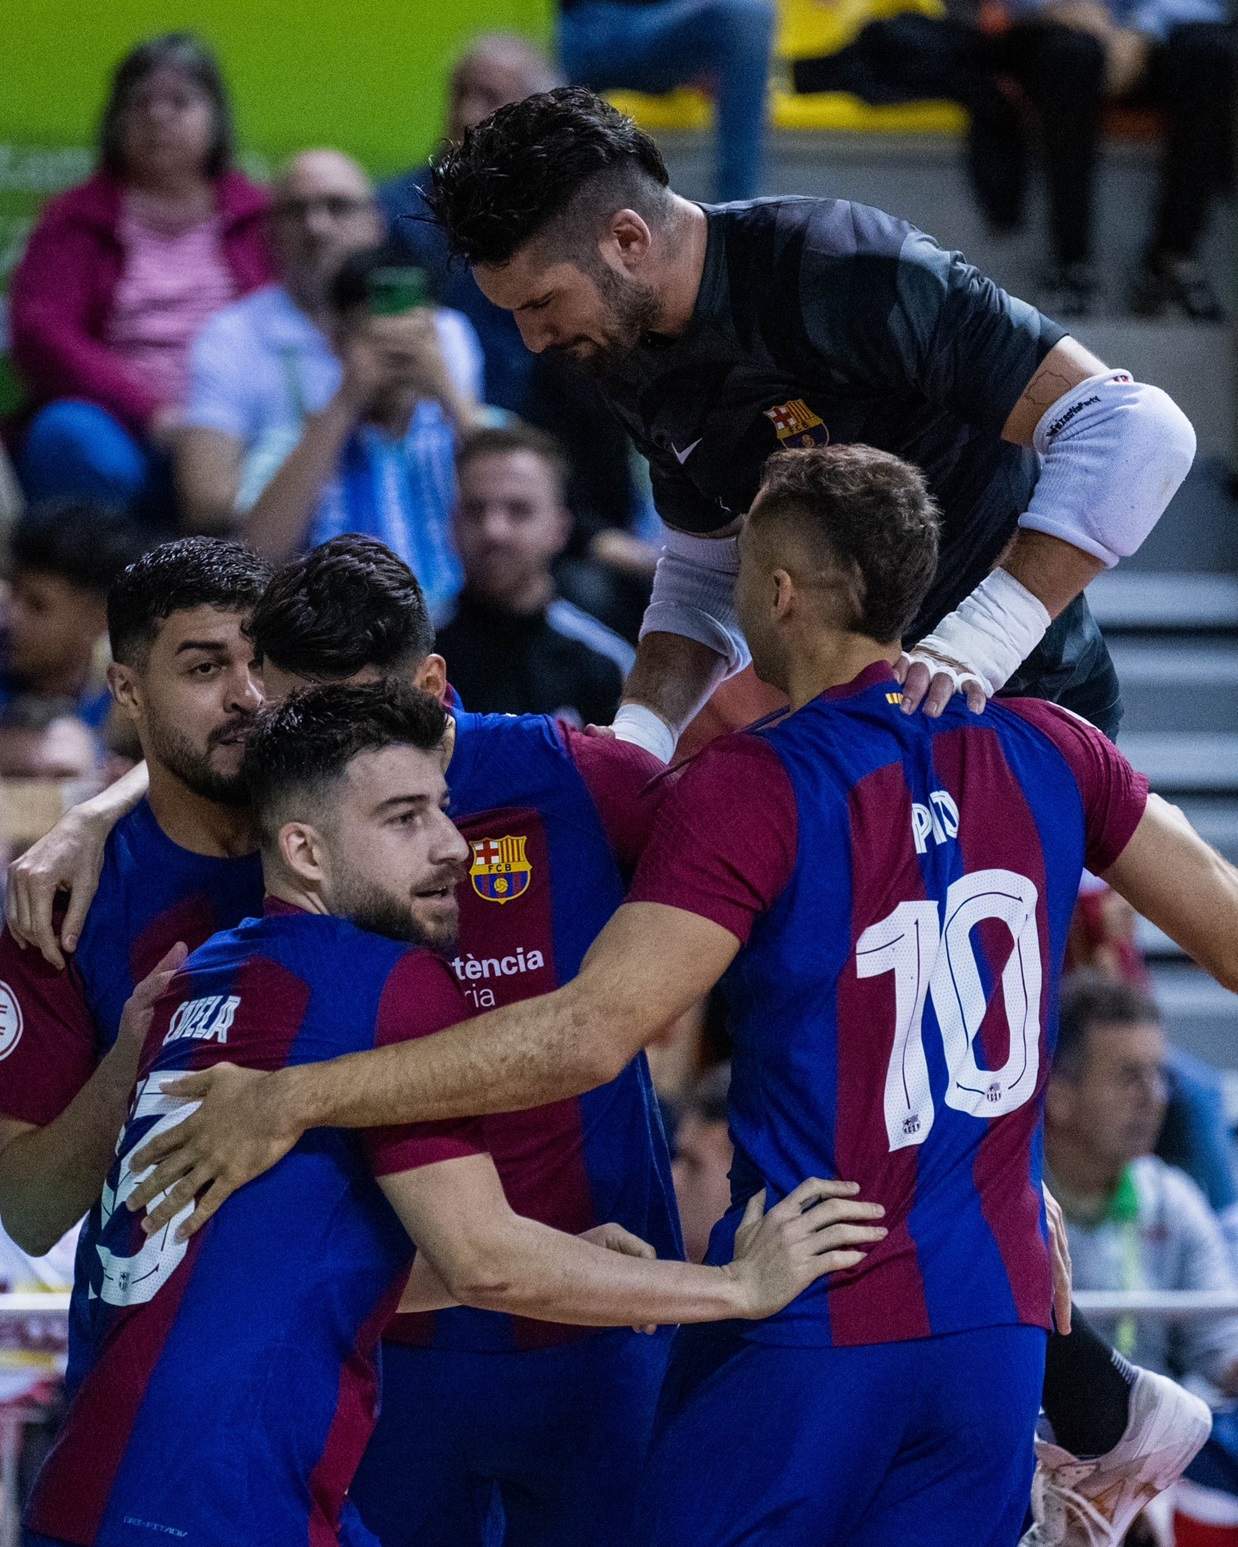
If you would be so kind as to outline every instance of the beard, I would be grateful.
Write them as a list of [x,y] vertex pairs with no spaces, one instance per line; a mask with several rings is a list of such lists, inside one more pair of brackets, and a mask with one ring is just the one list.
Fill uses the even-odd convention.
[[659,315],[659,305],[655,291],[641,281],[625,278],[600,261],[587,269],[606,310],[601,329],[604,342],[584,341],[588,346],[584,353],[577,353],[577,344],[556,347],[548,352],[585,374],[600,380],[611,375],[631,356],[645,334],[653,330]]
[[225,773],[210,762],[211,751],[224,740],[230,740],[249,729],[253,722],[253,716],[237,716],[211,733],[204,748],[196,746],[181,732],[172,726],[152,718],[147,725],[152,754],[194,794],[223,806],[240,808],[248,805],[248,791],[240,769]]
[[[409,894],[392,892],[355,873],[347,871],[337,876],[330,901],[332,913],[347,919],[358,928],[398,941],[439,951],[447,949],[454,943],[455,929],[428,928],[415,917]],[[456,877],[452,876],[444,884],[454,886]]]

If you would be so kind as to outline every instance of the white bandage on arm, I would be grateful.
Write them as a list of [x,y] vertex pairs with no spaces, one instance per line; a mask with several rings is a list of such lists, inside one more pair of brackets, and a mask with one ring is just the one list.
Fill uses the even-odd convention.
[[1090,554],[1109,567],[1136,551],[1154,526],[1188,472],[1195,453],[1195,434],[1188,419],[1162,389],[1134,381],[1126,371],[1112,370],[1088,378],[1058,400],[1041,416],[1032,443],[1044,460],[1029,507],[1020,518],[1020,526],[1052,535]]
[[664,632],[691,639],[718,653],[726,661],[728,677],[746,667],[751,658],[737,617],[734,600],[734,587],[739,565],[737,538],[698,538],[664,526],[664,544],[656,568],[650,599],[641,625],[640,638],[652,632]]
[[642,704],[634,703],[622,703],[616,713],[612,727],[616,739],[640,746],[664,763],[669,763],[677,747],[677,736],[672,727],[655,712]]
[[1051,621],[1050,614],[1037,597],[1006,570],[998,568],[989,576],[927,635],[908,652],[911,660],[922,659],[935,671],[944,669],[921,651],[963,662],[969,670],[953,672],[958,687],[971,676],[981,683],[989,697],[999,690],[1040,642]]

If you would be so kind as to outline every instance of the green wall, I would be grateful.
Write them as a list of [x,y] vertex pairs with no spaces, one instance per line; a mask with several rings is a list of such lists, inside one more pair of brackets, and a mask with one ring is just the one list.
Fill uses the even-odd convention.
[[[360,0],[159,0],[30,0],[8,29],[0,67],[0,292],[21,251],[31,221],[45,198],[87,174],[92,164],[94,133],[112,69],[135,42],[157,33],[185,27],[197,31],[217,50],[232,89],[243,162],[257,174],[296,149],[331,144],[353,153],[379,177],[423,159],[440,132],[449,62],[467,39],[483,30],[511,29],[548,43],[552,0],[487,0],[483,9],[450,0],[406,0],[403,5]],[[13,388],[4,368],[5,331],[0,326],[0,409],[12,403]]]
[[545,40],[549,33],[549,0],[487,0],[484,8],[431,0],[405,0],[405,4],[328,0],[163,0],[158,4],[125,0],[38,0],[22,8],[21,25],[9,28],[0,80],[0,141],[59,146],[89,142],[112,67],[134,42],[153,33],[184,27],[198,31],[218,50],[233,90],[242,142],[272,158],[314,142],[347,148],[378,172],[391,171],[424,154],[438,130],[446,65],[463,40],[483,29],[511,28]]

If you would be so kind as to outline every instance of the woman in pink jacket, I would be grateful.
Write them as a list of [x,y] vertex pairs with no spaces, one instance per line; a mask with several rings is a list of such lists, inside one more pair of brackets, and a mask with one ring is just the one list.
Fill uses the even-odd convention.
[[143,42],[119,64],[102,121],[98,172],[51,202],[36,225],[10,288],[12,349],[35,408],[19,452],[18,472],[30,498],[91,497],[138,507],[158,526],[173,523],[168,455],[182,399],[188,344],[208,315],[272,278],[266,231],[267,193],[232,168],[233,136],[230,106],[218,64],[202,43],[184,32]]

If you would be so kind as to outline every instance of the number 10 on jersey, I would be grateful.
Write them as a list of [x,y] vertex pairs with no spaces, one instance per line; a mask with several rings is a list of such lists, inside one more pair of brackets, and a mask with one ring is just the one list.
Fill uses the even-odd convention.
[[[885,1079],[884,1112],[891,1151],[924,1143],[936,1115],[922,1031],[926,1004],[931,1003],[941,1035],[947,1075],[944,1099],[947,1106],[985,1121],[1016,1110],[1035,1094],[1039,1072],[1042,966],[1036,912],[1039,891],[1029,878],[1005,869],[987,869],[961,877],[948,888],[942,924],[938,901],[907,901],[861,934],[856,946],[856,972],[860,979],[893,974],[895,1035]],[[973,929],[986,920],[997,920],[1009,929],[1013,943],[994,993],[1000,992],[1010,1035],[1007,1060],[997,1071],[979,1068],[976,1043],[988,1004],[972,937]]]

